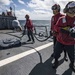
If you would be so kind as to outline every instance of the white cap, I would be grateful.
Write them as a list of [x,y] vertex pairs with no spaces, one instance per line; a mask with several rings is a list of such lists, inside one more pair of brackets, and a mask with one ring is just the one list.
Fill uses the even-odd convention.
[[71,2],[73,3],[68,4],[68,8],[70,8],[75,7],[75,2]]

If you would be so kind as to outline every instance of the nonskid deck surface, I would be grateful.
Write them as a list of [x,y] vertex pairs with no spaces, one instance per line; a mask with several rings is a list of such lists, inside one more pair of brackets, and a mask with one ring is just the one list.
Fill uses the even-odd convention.
[[[53,51],[53,44],[52,39],[48,39],[47,41],[41,42],[40,42],[35,39],[35,43],[33,45],[30,40],[30,42],[25,42],[28,40],[26,34],[22,39],[21,41],[22,45],[15,47],[8,48],[4,49],[0,49],[0,75],[75,75],[75,74],[69,67],[69,63],[70,63],[68,59],[68,62],[67,62],[63,60],[64,54],[62,53],[60,58],[59,60],[60,62],[59,61],[59,66],[56,70],[52,69],[52,64],[54,60],[53,59],[51,56],[51,55]],[[18,40],[19,40],[19,39],[13,36],[5,34],[0,34],[0,40],[5,40],[6,42],[6,39],[8,44],[11,41],[9,40],[15,41],[15,39]],[[21,36],[21,33],[19,32],[15,33],[10,33],[14,35],[16,34],[17,36]]]

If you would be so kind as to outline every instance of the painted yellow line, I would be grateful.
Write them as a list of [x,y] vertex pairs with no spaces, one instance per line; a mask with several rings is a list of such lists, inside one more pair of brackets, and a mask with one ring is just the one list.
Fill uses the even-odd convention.
[[[8,64],[20,59],[28,55],[36,52],[34,49],[30,49],[32,50],[28,50],[19,54],[13,56],[2,60],[0,62],[0,67],[1,67]],[[38,51],[42,50],[54,44],[52,43],[54,42],[49,42],[51,43],[48,43],[44,45],[34,48]]]

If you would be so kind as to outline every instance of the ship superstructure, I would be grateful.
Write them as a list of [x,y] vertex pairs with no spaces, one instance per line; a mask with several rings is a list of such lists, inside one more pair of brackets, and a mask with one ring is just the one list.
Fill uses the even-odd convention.
[[13,15],[12,8],[10,6],[10,11],[7,11],[6,9],[6,13],[4,12],[3,11],[1,15],[0,13],[0,30],[3,29],[13,29],[12,22],[12,21],[16,19],[15,12]]

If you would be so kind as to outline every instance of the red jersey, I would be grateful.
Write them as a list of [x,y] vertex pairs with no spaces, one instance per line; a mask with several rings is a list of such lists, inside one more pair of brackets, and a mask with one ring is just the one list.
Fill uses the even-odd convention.
[[74,27],[75,25],[75,17],[70,17],[67,15],[65,16],[60,18],[54,27],[54,29],[57,33],[58,31],[57,40],[58,41],[63,44],[66,45],[71,45],[75,44],[75,41],[73,37],[71,37],[69,33],[66,34],[61,32],[61,28],[69,26],[70,27]]
[[30,20],[26,20],[25,28],[27,28],[29,30],[33,30],[33,25],[31,20],[29,19]]
[[[54,26],[60,17],[65,16],[63,14],[59,13],[57,14],[53,16],[52,15],[51,24],[51,31],[55,32],[54,27]],[[53,34],[53,36],[56,36],[56,34]]]

